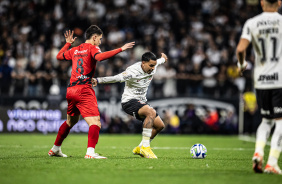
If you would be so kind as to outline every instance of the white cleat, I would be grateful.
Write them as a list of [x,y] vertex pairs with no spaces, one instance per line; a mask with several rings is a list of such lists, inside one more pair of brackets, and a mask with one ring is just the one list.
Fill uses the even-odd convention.
[[50,156],[63,157],[67,157],[67,155],[63,154],[61,150],[62,149],[60,149],[56,151],[55,151],[51,149],[50,150],[48,153],[49,156],[52,157]]
[[265,166],[264,173],[273,174],[275,174],[282,175],[282,172],[278,165],[276,165],[272,166],[268,164]]
[[86,154],[84,158],[87,159],[106,159],[108,158],[98,155],[100,154],[95,153],[93,154]]

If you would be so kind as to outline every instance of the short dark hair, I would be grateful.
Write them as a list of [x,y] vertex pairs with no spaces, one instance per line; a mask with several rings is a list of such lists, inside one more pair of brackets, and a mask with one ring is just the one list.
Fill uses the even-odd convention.
[[279,0],[265,0],[270,3],[274,3],[278,1]]
[[103,33],[101,29],[97,26],[96,25],[92,25],[86,30],[85,34],[86,40],[89,40],[92,36],[93,34],[102,35]]
[[152,60],[156,61],[157,59],[155,54],[151,52],[145,52],[142,56],[142,61],[149,62],[151,60]]

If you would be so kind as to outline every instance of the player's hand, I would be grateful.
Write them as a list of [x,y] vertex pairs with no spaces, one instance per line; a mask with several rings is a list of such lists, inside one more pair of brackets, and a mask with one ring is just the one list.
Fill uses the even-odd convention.
[[239,60],[237,64],[239,74],[241,75],[239,76],[243,76],[243,73],[246,69],[248,65],[246,61],[243,61],[245,62],[241,65],[239,62]]
[[161,53],[161,57],[165,59],[165,61],[166,63],[168,59],[166,55],[167,54]]
[[92,78],[91,80],[92,86],[93,87],[97,86],[98,82],[96,78]]
[[69,31],[71,30],[67,31],[65,32],[67,33],[64,33],[65,38],[67,43],[71,43],[72,44],[75,40],[77,37],[73,38],[74,31]]
[[131,43],[126,43],[125,45],[121,47],[122,51],[127,50],[125,49],[132,48],[135,44],[135,42],[129,42]]

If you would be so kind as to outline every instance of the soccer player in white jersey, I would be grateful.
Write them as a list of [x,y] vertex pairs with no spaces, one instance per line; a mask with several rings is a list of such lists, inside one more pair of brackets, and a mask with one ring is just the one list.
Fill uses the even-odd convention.
[[142,61],[136,63],[130,66],[123,72],[118,75],[98,78],[92,78],[92,85],[95,86],[99,83],[100,84],[106,83],[125,82],[125,86],[121,102],[123,110],[128,114],[143,122],[143,126],[142,139],[141,143],[133,149],[133,154],[141,156],[147,158],[158,158],[153,152],[150,147],[150,143],[154,138],[165,126],[163,122],[156,112],[147,102],[146,96],[148,88],[159,64],[164,64],[167,60],[167,56],[163,53],[161,54],[161,58],[157,59],[155,55],[151,52],[147,52],[142,55]]
[[282,147],[282,16],[277,11],[281,4],[281,0],[262,0],[260,1],[263,11],[263,13],[247,20],[244,26],[240,41],[239,42],[237,48],[238,67],[240,72],[243,72],[246,68],[247,64],[245,60],[246,50],[249,44],[251,42],[255,53],[254,84],[256,90],[257,100],[260,112],[263,118],[261,123],[257,129],[255,151],[253,158],[253,168],[256,173],[262,173],[263,171],[262,165],[264,154],[264,149],[272,127],[275,122],[275,129],[271,141],[271,146],[269,156],[264,171],[266,173],[282,174],[282,173],[278,165],[278,161]]

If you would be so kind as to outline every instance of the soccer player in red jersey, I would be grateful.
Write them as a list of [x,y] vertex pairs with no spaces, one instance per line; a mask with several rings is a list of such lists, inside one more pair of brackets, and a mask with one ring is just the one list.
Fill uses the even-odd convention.
[[63,141],[67,136],[71,128],[78,122],[80,113],[89,126],[87,151],[85,157],[91,159],[104,159],[106,158],[95,153],[95,147],[98,141],[100,128],[101,128],[100,116],[96,97],[91,85],[91,79],[94,75],[97,61],[102,61],[111,57],[134,46],[135,42],[127,43],[120,48],[105,52],[101,52],[99,47],[103,34],[102,30],[97,25],[91,25],[86,31],[86,42],[70,49],[69,48],[76,38],[73,38],[73,31],[66,31],[65,35],[66,43],[64,46],[59,52],[57,56],[58,60],[72,60],[72,69],[70,83],[68,87],[66,96],[68,103],[67,116],[67,120],[60,126],[54,145],[48,153],[51,156],[67,157],[67,155],[63,154],[61,150],[61,145]]

